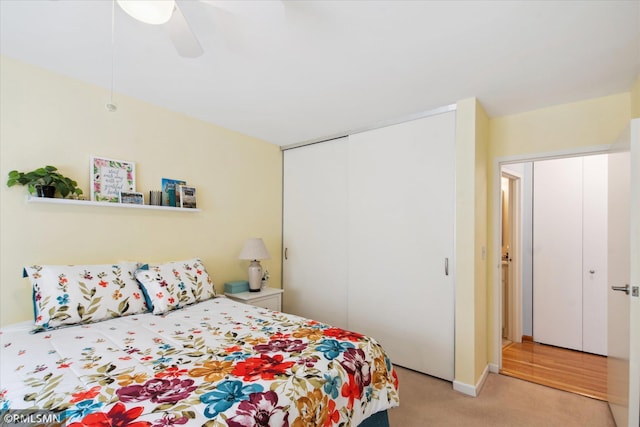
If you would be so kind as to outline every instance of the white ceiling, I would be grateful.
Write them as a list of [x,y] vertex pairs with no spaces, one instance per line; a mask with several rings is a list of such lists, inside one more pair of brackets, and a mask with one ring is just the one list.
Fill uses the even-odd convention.
[[[206,53],[196,59],[179,57],[164,27],[142,24],[115,7],[114,86],[116,94],[121,93],[280,145],[319,139],[440,107],[475,95],[492,118],[543,107],[628,91],[640,72],[640,0],[616,1],[283,1],[248,1],[182,0],[179,5]],[[107,88],[111,86],[111,0],[0,0],[0,53]]]

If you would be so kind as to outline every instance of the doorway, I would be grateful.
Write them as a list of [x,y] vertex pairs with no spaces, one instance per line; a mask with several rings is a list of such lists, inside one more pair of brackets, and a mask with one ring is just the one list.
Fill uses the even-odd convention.
[[502,216],[501,239],[501,280],[503,300],[502,305],[502,336],[503,344],[514,342],[518,343],[522,341],[522,300],[522,262],[523,258],[522,235],[522,192],[524,165],[519,164],[503,167],[501,174],[501,212]]
[[[534,370],[538,373],[546,371],[544,367],[535,367],[536,360],[542,353],[567,360],[578,358],[592,358],[589,354],[578,352],[572,354],[553,351],[557,348],[534,343],[533,300],[533,178],[534,162],[553,158],[524,158],[519,162],[499,164],[500,196],[498,200],[500,207],[494,211],[499,213],[499,239],[496,243],[496,252],[500,249],[500,271],[498,288],[500,305],[500,370],[504,368],[506,363],[508,370],[505,374],[548,385],[553,384],[568,391],[577,392],[575,387],[565,388],[553,378],[541,378],[530,374]],[[521,376],[513,375],[514,357],[522,357],[523,363],[514,364],[525,370]],[[606,366],[606,357],[595,356],[597,366]],[[581,152],[562,157],[579,157],[597,153]],[[599,390],[595,395],[588,392],[579,393],[598,398],[603,395]],[[565,365],[567,370],[570,365],[559,360],[556,367]],[[606,370],[601,376],[606,388]],[[588,369],[594,369],[592,364]],[[604,360],[598,361],[599,357]]]

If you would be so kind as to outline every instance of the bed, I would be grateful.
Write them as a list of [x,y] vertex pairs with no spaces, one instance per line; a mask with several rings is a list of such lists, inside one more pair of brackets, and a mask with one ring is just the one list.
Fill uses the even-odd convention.
[[162,426],[192,425],[215,426],[388,426],[386,411],[399,404],[397,376],[382,347],[372,338],[304,318],[243,304],[214,294],[212,282],[199,258],[143,268],[138,265],[68,266],[33,266],[24,270],[33,283],[35,320],[0,328],[0,413],[14,414],[31,410],[43,410],[54,415],[61,424],[75,427],[99,425]]

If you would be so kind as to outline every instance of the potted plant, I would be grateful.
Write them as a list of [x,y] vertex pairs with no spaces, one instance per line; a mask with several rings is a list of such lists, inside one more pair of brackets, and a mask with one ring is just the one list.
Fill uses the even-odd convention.
[[64,199],[70,195],[80,196],[84,191],[77,187],[77,182],[59,173],[56,167],[52,166],[47,166],[25,173],[14,170],[9,172],[8,177],[7,186],[11,187],[17,184],[23,185],[27,185],[30,194],[35,194],[40,197],[54,197],[57,191]]

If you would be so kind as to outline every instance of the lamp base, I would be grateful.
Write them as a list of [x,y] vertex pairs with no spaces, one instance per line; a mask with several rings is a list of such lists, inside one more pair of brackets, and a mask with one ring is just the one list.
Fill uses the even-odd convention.
[[261,284],[263,271],[259,261],[253,260],[250,264],[248,269],[249,281],[249,288],[250,292],[259,292],[261,289]]

